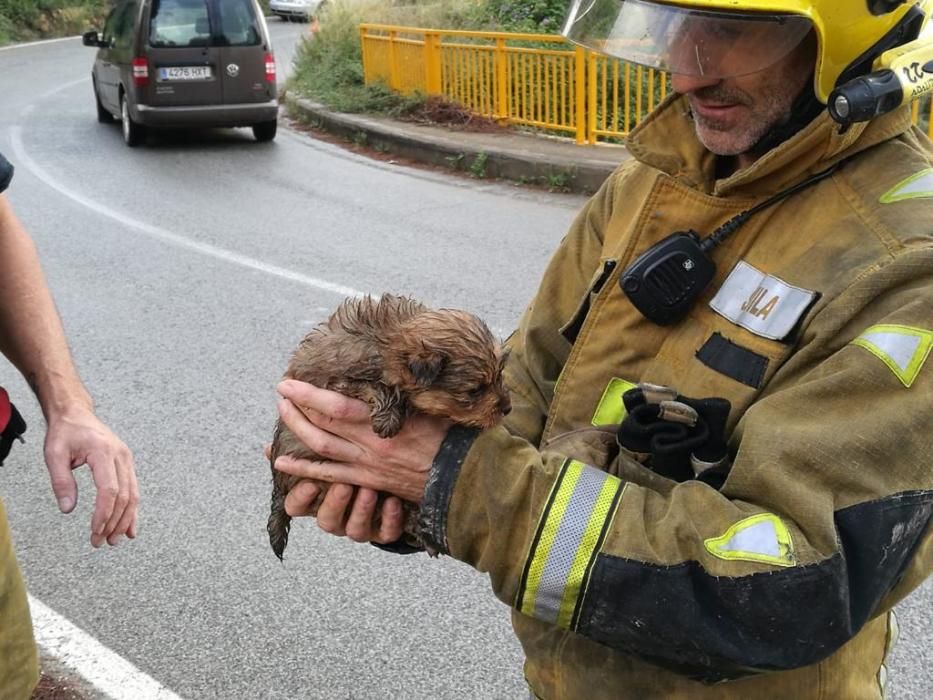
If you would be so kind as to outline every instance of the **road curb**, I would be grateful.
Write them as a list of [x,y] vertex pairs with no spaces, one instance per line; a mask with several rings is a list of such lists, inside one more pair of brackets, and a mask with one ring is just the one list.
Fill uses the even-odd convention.
[[[535,142],[541,144],[548,138],[529,135],[467,134],[435,127],[423,127],[360,115],[335,112],[307,98],[286,95],[285,100],[289,116],[355,142],[363,142],[368,146],[420,162],[472,173],[483,178],[502,178],[524,183],[540,184],[562,190],[583,193],[594,193],[626,156],[622,146],[613,151],[613,161],[588,159],[585,153],[586,147],[561,144],[563,149],[580,149],[579,156],[533,149]],[[533,146],[518,149],[508,147],[505,141],[518,138]]]

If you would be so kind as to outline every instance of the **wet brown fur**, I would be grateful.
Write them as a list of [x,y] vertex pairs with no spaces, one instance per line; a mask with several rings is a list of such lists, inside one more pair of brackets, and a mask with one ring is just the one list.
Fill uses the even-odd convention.
[[[382,437],[397,435],[407,417],[417,412],[446,417],[459,424],[483,428],[494,426],[509,409],[509,397],[501,376],[505,355],[485,324],[472,314],[457,310],[432,310],[411,298],[386,295],[377,300],[367,297],[346,300],[327,320],[313,329],[300,343],[289,364],[284,377],[304,381],[365,401],[370,405],[373,430]],[[285,496],[299,479],[273,469],[271,512],[267,527],[273,552],[281,559],[287,543],[291,519],[284,510]],[[311,460],[321,458],[307,447],[279,420],[276,425],[270,457],[270,467],[281,454]],[[416,542],[417,506],[404,501],[403,506],[406,539]],[[322,491],[311,508],[316,512],[328,485],[321,482]]]

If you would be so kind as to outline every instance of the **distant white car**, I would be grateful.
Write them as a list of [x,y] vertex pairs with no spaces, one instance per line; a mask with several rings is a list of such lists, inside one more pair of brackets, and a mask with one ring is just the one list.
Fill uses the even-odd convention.
[[270,0],[269,5],[270,11],[274,14],[286,20],[290,20],[297,19],[303,21],[309,21],[315,14],[319,7],[323,4],[324,0]]

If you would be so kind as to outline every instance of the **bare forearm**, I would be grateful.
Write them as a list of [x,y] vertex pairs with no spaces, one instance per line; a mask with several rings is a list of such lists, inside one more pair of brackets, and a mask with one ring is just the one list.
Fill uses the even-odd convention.
[[61,322],[46,284],[35,248],[30,238],[14,215],[7,199],[0,194],[0,301],[0,350],[19,370],[36,393],[45,417],[62,412],[77,404],[91,408],[91,399],[77,375],[65,338]]

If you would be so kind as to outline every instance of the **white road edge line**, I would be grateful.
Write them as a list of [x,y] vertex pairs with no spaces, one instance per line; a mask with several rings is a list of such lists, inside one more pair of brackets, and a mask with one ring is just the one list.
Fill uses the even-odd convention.
[[114,220],[131,229],[167,244],[271,275],[317,289],[343,296],[361,297],[367,293],[352,288],[311,277],[206,243],[194,240],[167,230],[135,219],[88,198],[59,183],[33,160],[27,153],[22,142],[22,126],[11,126],[11,143],[16,158],[36,177],[54,190],[83,206],[101,215]]
[[0,51],[5,51],[38,46],[46,44],[57,43],[72,40],[81,37],[78,35],[65,37],[23,43],[19,43],[2,47],[0,47]]
[[80,675],[97,689],[115,700],[182,700],[182,698],[152,678],[29,594],[29,602],[37,644],[63,664]]

